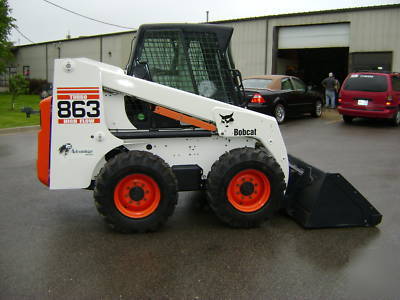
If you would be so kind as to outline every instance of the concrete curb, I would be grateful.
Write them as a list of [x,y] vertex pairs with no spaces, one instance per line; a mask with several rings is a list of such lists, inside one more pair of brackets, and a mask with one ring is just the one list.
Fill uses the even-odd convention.
[[41,128],[40,127],[39,125],[34,125],[34,126],[16,127],[12,128],[8,128],[0,129],[0,135],[4,134],[17,133],[26,132],[37,131]]

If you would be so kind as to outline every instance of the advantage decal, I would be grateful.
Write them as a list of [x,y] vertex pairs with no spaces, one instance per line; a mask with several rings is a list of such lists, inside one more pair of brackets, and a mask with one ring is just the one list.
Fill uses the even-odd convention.
[[81,154],[89,156],[93,155],[93,153],[94,151],[90,149],[79,149],[73,148],[72,144],[71,143],[67,143],[58,148],[60,156],[61,155],[66,156],[70,154]]
[[252,136],[256,135],[256,130],[258,129],[234,129],[234,136]]
[[57,110],[58,124],[93,124],[100,123],[100,91],[98,87],[59,87],[57,90]]

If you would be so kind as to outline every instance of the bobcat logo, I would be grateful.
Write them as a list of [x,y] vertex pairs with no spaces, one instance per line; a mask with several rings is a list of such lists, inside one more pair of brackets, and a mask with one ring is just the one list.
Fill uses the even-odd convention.
[[59,148],[59,153],[62,155],[67,156],[72,148],[72,145],[69,143],[67,143],[63,145]]
[[222,124],[225,124],[225,127],[229,127],[229,123],[233,122],[234,121],[233,116],[233,112],[232,114],[223,116],[223,115],[220,114]]

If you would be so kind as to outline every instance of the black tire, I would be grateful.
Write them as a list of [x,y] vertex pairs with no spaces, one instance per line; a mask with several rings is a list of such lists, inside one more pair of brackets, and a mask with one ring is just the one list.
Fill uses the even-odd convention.
[[273,112],[273,116],[274,116],[278,124],[283,124],[286,119],[286,110],[285,106],[281,103],[277,103],[274,108]]
[[350,124],[352,121],[354,117],[345,115],[342,115],[343,121],[348,124]]
[[[207,196],[210,206],[221,221],[233,227],[242,228],[248,228],[258,226],[272,214],[280,209],[286,186],[284,179],[284,175],[280,167],[273,157],[263,150],[251,148],[238,148],[224,154],[213,165],[207,179]],[[265,195],[262,184],[257,185],[258,179],[251,177],[253,172],[262,179],[267,178],[270,190],[266,203],[261,200],[265,198],[256,198],[260,195]],[[246,203],[240,203],[240,201],[250,201]],[[244,178],[249,174],[249,179]],[[254,206],[252,201],[254,196]]]
[[95,203],[98,211],[105,219],[105,220],[114,230],[125,233],[132,232],[144,232],[155,231],[167,221],[168,217],[172,215],[177,202],[178,195],[176,178],[170,167],[159,157],[151,153],[143,151],[131,151],[116,155],[116,156],[108,161],[100,172],[96,179],[96,186],[94,192]]
[[390,121],[391,125],[396,127],[400,125],[400,110],[399,108],[397,112]]
[[315,118],[317,118],[321,117],[322,113],[322,102],[321,100],[317,100],[314,105],[314,109],[311,113],[311,116]]

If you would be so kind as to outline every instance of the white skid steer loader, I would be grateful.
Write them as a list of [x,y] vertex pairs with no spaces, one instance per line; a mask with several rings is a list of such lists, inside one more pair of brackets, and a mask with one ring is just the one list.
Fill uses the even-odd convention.
[[38,156],[37,167],[39,180],[51,189],[94,189],[95,204],[99,212],[115,230],[125,232],[139,232],[154,231],[162,225],[173,212],[176,205],[179,191],[206,190],[208,201],[212,209],[223,222],[234,227],[255,227],[278,210],[283,210],[307,228],[358,226],[373,226],[378,224],[383,216],[339,174],[327,174],[287,154],[279,128],[274,118],[245,109],[242,100],[243,91],[240,72],[234,69],[228,48],[233,29],[215,25],[159,24],[141,26],[138,31],[126,74],[121,68],[83,58],[55,60],[53,96],[41,101],[41,129],[38,136]]

